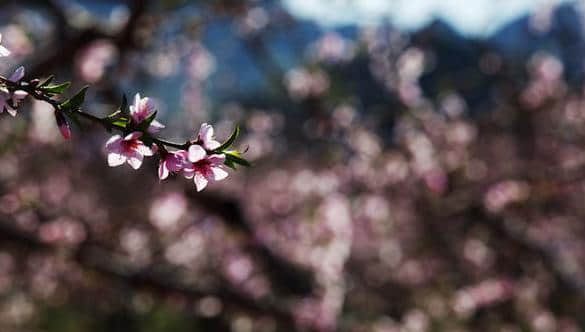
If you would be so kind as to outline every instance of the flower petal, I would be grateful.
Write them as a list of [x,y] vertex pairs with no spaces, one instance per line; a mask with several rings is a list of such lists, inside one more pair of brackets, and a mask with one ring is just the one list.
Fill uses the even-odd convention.
[[127,162],[133,169],[138,169],[141,167],[144,157],[143,159],[143,155],[137,152],[136,152],[129,154]]
[[206,151],[201,146],[196,144],[189,147],[188,154],[188,160],[193,163],[197,162],[205,158],[206,156]]
[[185,178],[190,179],[194,177],[195,173],[195,169],[193,168],[184,168],[183,171]]
[[213,165],[219,165],[223,164],[226,158],[224,154],[214,154],[212,155],[211,155],[207,158],[209,162]]
[[127,158],[125,155],[118,153],[113,152],[108,154],[108,164],[110,167],[114,167],[119,166],[125,163],[127,159]]
[[196,186],[197,191],[199,192],[203,190],[207,185],[208,184],[208,180],[200,173],[196,173],[194,177],[194,182]]
[[140,141],[137,147],[136,146],[136,151],[142,155],[145,156],[151,156],[154,154],[151,148],[150,148],[141,142]]
[[21,80],[24,76],[25,72],[25,70],[23,66],[19,66],[9,78],[9,80],[13,82],[17,82]]
[[0,57],[3,57],[8,56],[12,53],[9,50],[4,47],[0,45]]
[[126,141],[140,138],[142,135],[142,133],[138,131],[136,131],[129,134],[123,139],[126,140]]
[[204,145],[207,150],[214,150],[220,147],[221,145],[221,143],[215,140],[211,139],[210,140],[204,141]]
[[161,160],[160,164],[159,162],[158,175],[160,180],[162,180],[166,179],[169,175],[169,170],[166,164],[167,164],[166,161],[162,160]]
[[211,167],[211,172],[213,173],[214,179],[215,181],[219,181],[225,179],[229,174],[228,172],[221,167]]
[[107,141],[105,147],[107,152],[119,152],[120,150],[120,143],[122,140],[121,136],[119,135],[114,135]]
[[15,109],[8,105],[6,105],[6,109],[9,114],[14,117],[15,117],[17,113],[16,109]]

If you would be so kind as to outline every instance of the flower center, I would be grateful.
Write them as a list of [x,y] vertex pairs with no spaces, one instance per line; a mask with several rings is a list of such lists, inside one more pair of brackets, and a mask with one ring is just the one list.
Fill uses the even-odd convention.
[[138,140],[134,140],[136,139],[132,140],[122,141],[121,145],[125,152],[126,151],[130,151],[135,150],[138,146]]

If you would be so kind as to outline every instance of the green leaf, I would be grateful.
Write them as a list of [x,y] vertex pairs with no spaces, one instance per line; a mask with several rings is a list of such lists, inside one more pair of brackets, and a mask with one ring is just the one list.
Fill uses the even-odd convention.
[[53,81],[54,77],[54,75],[50,75],[45,81],[39,84],[39,87],[43,87],[48,85]]
[[66,101],[61,104],[61,107],[64,111],[69,112],[78,110],[83,103],[84,101],[86,92],[89,87],[85,86],[75,95],[70,99]]
[[115,118],[109,116],[103,119],[103,121],[104,121],[111,126],[113,126],[121,128],[126,128],[128,124],[129,121],[128,118],[122,117]]
[[69,82],[65,82],[65,83],[54,85],[48,85],[42,86],[41,90],[48,94],[54,95],[58,94],[62,94],[64,92],[70,87],[71,83]]
[[231,147],[239,135],[240,130],[239,127],[240,126],[236,126],[233,131],[229,138],[224,142],[221,146],[214,150],[216,152],[221,152]]
[[106,118],[111,119],[117,118],[118,116],[122,114],[122,111],[121,110],[117,110],[107,116]]
[[236,167],[233,161],[226,159],[224,163],[226,166],[235,170],[236,168]]
[[225,151],[224,153],[226,157],[226,162],[223,163],[226,164],[229,168],[229,164],[225,163],[228,162],[234,164],[243,165],[241,166],[251,167],[252,165],[251,163],[244,159],[240,157],[240,156],[239,152],[235,151]]

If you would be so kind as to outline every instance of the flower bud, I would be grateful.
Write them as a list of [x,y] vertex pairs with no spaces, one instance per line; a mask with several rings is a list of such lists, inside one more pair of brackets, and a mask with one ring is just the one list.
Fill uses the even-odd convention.
[[65,117],[62,112],[54,112],[55,116],[58,127],[61,134],[64,138],[65,139],[69,139],[71,136],[71,132],[70,127]]

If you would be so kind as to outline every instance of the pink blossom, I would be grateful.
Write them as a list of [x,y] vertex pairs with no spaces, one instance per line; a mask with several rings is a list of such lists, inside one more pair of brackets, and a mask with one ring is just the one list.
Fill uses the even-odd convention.
[[200,128],[198,135],[198,139],[206,150],[210,151],[218,148],[221,144],[217,141],[215,140],[214,135],[214,130],[212,126],[206,123],[203,123]]
[[219,181],[225,179],[228,175],[224,165],[225,155],[215,154],[211,155],[207,155],[207,153],[203,147],[199,145],[192,145],[188,151],[188,157],[189,165],[184,168],[184,173],[186,178],[193,178],[197,191],[203,190],[207,185],[209,181]]
[[112,167],[120,166],[126,162],[134,169],[138,169],[142,164],[144,156],[152,156],[154,151],[138,139],[142,136],[142,132],[134,132],[123,138],[119,135],[115,135],[108,140],[106,144],[106,150],[108,153],[108,164]]
[[187,159],[188,155],[187,151],[181,150],[174,152],[169,152],[165,154],[161,157],[159,165],[158,174],[160,179],[163,180],[168,177],[170,172],[178,172],[182,170],[187,164]]
[[[0,57],[3,57],[8,56],[12,53],[9,50],[4,47],[5,46],[0,45]],[[2,39],[2,36],[0,33],[0,43]]]
[[[130,106],[130,116],[133,123],[138,124],[145,120],[149,116],[155,111],[155,106],[151,99],[147,97],[143,98],[137,93],[134,99],[134,104]],[[148,132],[153,133],[160,131],[160,129],[164,128],[165,126],[156,120],[153,120],[148,128]]]
[[[0,88],[0,112],[2,112],[5,108],[10,115],[15,116],[18,105],[28,94],[28,93],[22,90],[17,90],[11,93],[8,89],[4,88]],[[24,67],[20,66],[22,67],[17,68],[13,74],[7,79],[10,81],[16,83],[21,80],[24,76]]]
[[12,93],[7,89],[2,87],[0,90],[0,114],[5,108],[11,116],[15,116],[17,111],[16,110],[18,103],[28,95],[25,91],[19,90]]

